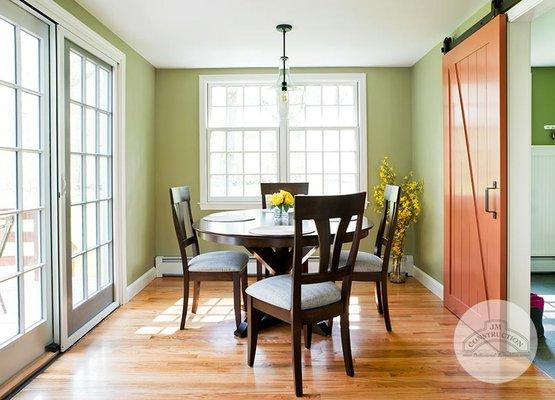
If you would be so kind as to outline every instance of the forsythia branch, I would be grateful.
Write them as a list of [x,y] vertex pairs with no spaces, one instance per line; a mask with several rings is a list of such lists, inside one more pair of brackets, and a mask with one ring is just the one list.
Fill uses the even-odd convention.
[[398,184],[396,171],[389,161],[388,157],[385,157],[380,164],[379,173],[379,184],[373,187],[376,213],[380,213],[383,209],[384,205],[384,194],[386,185],[397,185],[401,187],[401,195],[398,210],[397,225],[392,244],[392,253],[393,257],[402,257],[405,239],[410,226],[418,222],[422,211],[421,208],[420,196],[423,194],[424,184],[422,180],[415,180],[413,170],[403,177]]

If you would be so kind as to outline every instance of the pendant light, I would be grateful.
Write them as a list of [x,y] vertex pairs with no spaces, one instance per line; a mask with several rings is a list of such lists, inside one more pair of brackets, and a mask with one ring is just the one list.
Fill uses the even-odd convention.
[[276,26],[276,29],[283,34],[283,54],[280,58],[278,73],[277,86],[279,102],[279,108],[282,115],[288,113],[289,93],[292,87],[288,58],[286,55],[286,33],[292,31],[292,25],[286,24],[281,24]]

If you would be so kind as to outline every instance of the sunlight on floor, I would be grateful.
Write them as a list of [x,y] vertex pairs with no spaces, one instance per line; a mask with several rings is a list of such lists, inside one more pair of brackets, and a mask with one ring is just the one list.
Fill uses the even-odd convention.
[[[234,320],[233,298],[229,297],[217,297],[217,298],[200,299],[197,311],[194,315],[191,310],[192,299],[189,299],[189,304],[187,316],[187,329],[198,329],[202,327],[206,324],[218,323],[223,321]],[[133,333],[140,335],[171,335],[176,333],[179,329],[179,325],[181,317],[183,299],[181,298],[152,320],[153,326],[142,326]]]
[[[234,320],[233,298],[229,297],[215,297],[206,299],[200,299],[196,314],[191,313],[192,299],[189,299],[189,304],[186,323],[188,329],[198,329],[203,327],[207,324],[211,324]],[[165,336],[172,335],[179,331],[179,325],[181,317],[183,299],[181,298],[157,316],[152,321],[152,325],[139,327],[134,333],[138,335],[161,335]],[[353,325],[352,322],[360,322],[360,308],[358,296],[352,296],[350,300],[349,310],[349,314],[351,325],[351,329],[356,330],[360,329],[358,325]]]

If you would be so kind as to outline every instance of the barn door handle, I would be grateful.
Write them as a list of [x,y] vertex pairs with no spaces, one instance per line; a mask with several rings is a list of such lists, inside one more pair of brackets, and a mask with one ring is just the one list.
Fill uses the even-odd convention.
[[498,189],[496,180],[495,182],[494,180],[491,187],[486,187],[485,192],[485,209],[486,213],[490,213],[493,214],[493,219],[496,219],[497,217],[497,212],[489,209],[489,191],[491,190]]

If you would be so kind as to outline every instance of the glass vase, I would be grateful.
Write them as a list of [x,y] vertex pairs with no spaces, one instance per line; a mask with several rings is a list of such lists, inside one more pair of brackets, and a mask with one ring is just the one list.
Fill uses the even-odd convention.
[[393,266],[392,271],[389,277],[390,282],[395,283],[405,283],[407,279],[406,275],[402,270],[403,261],[404,257],[402,256],[398,256],[393,258]]
[[274,210],[273,220],[276,225],[288,225],[289,223],[289,217],[288,212],[276,207]]

